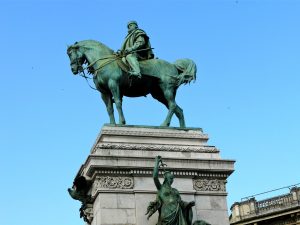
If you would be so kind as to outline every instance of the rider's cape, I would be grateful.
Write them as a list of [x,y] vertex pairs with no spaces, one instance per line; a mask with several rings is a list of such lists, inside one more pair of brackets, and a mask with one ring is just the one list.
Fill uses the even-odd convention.
[[140,29],[137,29],[127,35],[122,45],[121,50],[122,51],[126,50],[125,49],[133,46],[136,40],[139,36],[143,36],[143,39],[144,37],[146,43],[145,44],[143,48],[144,49],[148,49],[144,51],[138,51],[137,53],[140,59],[150,59],[154,58],[154,56],[149,39],[149,38],[145,32],[146,31],[144,31]]

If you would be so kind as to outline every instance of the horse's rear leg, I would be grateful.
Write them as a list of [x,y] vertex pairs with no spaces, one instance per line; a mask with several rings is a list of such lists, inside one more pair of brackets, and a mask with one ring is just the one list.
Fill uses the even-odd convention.
[[176,102],[175,101],[175,97],[173,93],[173,90],[164,90],[164,96],[166,100],[167,104],[167,108],[169,109],[167,116],[163,123],[162,122],[161,126],[168,126],[170,125],[171,119],[174,113],[177,106]]
[[120,90],[118,84],[114,81],[109,81],[109,87],[113,96],[114,100],[119,116],[119,124],[126,124],[126,123],[123,112],[122,107],[122,99],[120,95]]
[[102,100],[103,100],[106,106],[107,111],[109,116],[110,122],[110,124],[115,124],[114,111],[113,107],[112,96],[109,94],[105,93],[101,93]]
[[169,126],[171,121],[171,119],[173,115],[174,112],[177,117],[179,121],[180,126],[181,128],[185,128],[185,121],[183,111],[175,102],[174,100],[174,102],[170,102],[167,104],[174,108],[175,105],[175,109],[173,109],[173,113],[170,108],[171,107],[166,107],[169,108],[169,111],[167,116],[165,120],[161,126]]
[[[168,103],[165,97],[161,91],[160,90],[156,90],[151,93],[151,94],[153,98],[154,98],[163,104],[169,109]],[[185,123],[183,111],[177,104],[176,107],[174,111],[175,114],[179,120],[180,127],[183,128],[185,127]],[[165,125],[166,120],[164,122],[161,126],[167,126],[167,124]]]
[[177,117],[179,121],[180,126],[181,128],[185,128],[185,121],[183,111],[177,104],[175,111],[175,114]]

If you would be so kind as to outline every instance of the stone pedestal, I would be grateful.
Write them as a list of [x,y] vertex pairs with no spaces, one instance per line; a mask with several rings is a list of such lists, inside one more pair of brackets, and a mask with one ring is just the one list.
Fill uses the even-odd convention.
[[145,214],[149,202],[155,200],[157,191],[153,181],[152,174],[155,156],[161,155],[168,168],[176,177],[172,186],[180,192],[182,200],[187,201],[194,200],[196,204],[193,208],[194,216],[193,220],[202,219],[214,225],[229,225],[226,198],[226,179],[234,170],[234,160],[221,160],[219,151],[216,147],[207,145],[208,137],[201,129],[189,128],[184,129],[178,128],[169,128],[138,126],[116,126],[104,125],[86,161],[79,171],[78,176],[85,176],[92,184],[90,192],[93,200],[92,207],[86,210],[92,220],[91,225],[156,225],[158,215],[157,211],[148,221]]

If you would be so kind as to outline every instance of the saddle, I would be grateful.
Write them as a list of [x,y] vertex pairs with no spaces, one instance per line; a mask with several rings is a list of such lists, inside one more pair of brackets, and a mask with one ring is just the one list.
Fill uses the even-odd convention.
[[[149,59],[147,60],[140,60],[139,63],[140,68],[141,72],[142,75],[146,75],[158,78],[160,78],[158,75],[158,70],[156,66],[153,65],[157,64],[157,59]],[[126,63],[121,59],[117,59],[117,61],[116,61],[118,65],[124,72],[129,73],[130,69],[129,65]],[[157,69],[154,69],[155,68]]]
[[[186,59],[180,59],[176,60],[173,64],[176,68],[178,72],[178,74],[181,74],[182,79],[186,79],[188,80],[183,83],[189,83],[192,79],[196,79],[196,75],[197,69],[196,64],[190,59],[184,58]],[[153,77],[160,78],[162,77],[158,74],[162,73],[160,72],[162,64],[167,61],[165,61],[160,59],[146,59],[148,60],[143,60],[139,61],[140,70],[142,75],[152,76]],[[130,67],[120,58],[121,59],[117,59],[117,63],[120,68],[125,72],[127,73],[130,71]],[[170,76],[177,76],[177,74],[167,74]]]

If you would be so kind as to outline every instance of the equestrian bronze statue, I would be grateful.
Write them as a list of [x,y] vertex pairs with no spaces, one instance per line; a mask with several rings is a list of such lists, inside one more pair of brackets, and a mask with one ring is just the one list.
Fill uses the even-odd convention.
[[139,61],[139,67],[140,71],[132,71],[130,66],[125,62],[129,60],[124,60],[128,54],[135,55],[141,51],[149,50],[150,49],[132,48],[128,51],[123,51],[115,52],[100,42],[92,40],[83,40],[75,43],[67,48],[67,53],[70,59],[71,70],[74,75],[84,73],[86,71],[93,75],[93,80],[96,88],[101,94],[101,96],[106,106],[111,124],[116,124],[113,109],[114,102],[119,115],[119,124],[125,124],[125,119],[122,107],[122,100],[123,96],[134,97],[145,96],[149,94],[154,98],[165,105],[168,109],[168,114],[161,126],[169,126],[174,112],[179,120],[180,127],[185,127],[185,123],[183,111],[177,104],[175,100],[177,88],[182,84],[186,84],[196,79],[196,65],[191,59],[180,59],[172,63],[166,61],[161,59],[149,58]]

